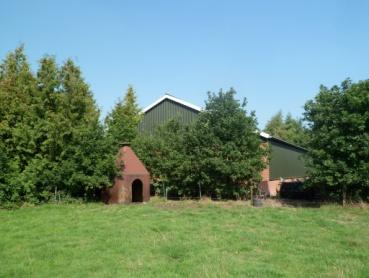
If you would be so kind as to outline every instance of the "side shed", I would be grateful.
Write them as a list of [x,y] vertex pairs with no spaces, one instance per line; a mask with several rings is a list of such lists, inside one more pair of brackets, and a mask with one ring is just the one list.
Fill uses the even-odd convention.
[[270,151],[270,160],[267,168],[262,171],[262,181],[259,187],[263,193],[269,196],[276,196],[280,189],[281,181],[288,182],[295,182],[306,177],[306,167],[304,157],[307,151],[305,148],[292,144],[261,131],[260,135],[262,142],[266,143],[267,141]]

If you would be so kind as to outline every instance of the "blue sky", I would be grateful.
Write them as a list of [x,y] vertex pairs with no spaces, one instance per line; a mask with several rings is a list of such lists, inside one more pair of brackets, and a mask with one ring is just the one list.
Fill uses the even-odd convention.
[[3,0],[0,4],[0,59],[21,43],[25,44],[27,54],[34,70],[37,70],[37,61],[45,54],[55,55],[59,64],[68,58],[73,58],[81,68],[86,80],[90,85],[96,100],[104,115],[110,110],[118,98],[123,96],[128,84],[132,84],[137,92],[139,104],[144,108],[168,91],[173,95],[203,107],[207,92],[234,87],[238,93],[237,98],[248,98],[248,109],[255,110],[261,129],[271,116],[279,110],[301,117],[304,103],[316,94],[320,84],[331,86],[350,76],[354,82],[369,78],[369,1],[215,1],[56,1],[17,1]]

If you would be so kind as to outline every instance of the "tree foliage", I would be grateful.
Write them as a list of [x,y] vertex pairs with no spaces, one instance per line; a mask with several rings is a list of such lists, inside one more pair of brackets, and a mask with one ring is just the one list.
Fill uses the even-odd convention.
[[138,132],[138,125],[142,118],[141,111],[138,105],[137,100],[136,94],[132,86],[129,86],[125,95],[124,99],[118,101],[113,109],[108,115],[105,120],[107,131],[107,135],[111,142],[112,146],[114,146],[116,151],[120,143],[125,142],[129,142],[133,141],[136,137]]
[[307,102],[305,106],[305,117],[311,130],[311,138],[308,145],[309,149],[309,180],[312,185],[337,196],[341,196],[343,203],[346,201],[346,196],[368,198],[369,184],[369,80],[363,81],[353,85],[350,80],[346,80],[340,86],[334,86],[329,89],[321,85],[320,91],[314,99]]
[[141,158],[149,168],[159,188],[163,185],[174,194],[180,196],[198,196],[202,194],[209,196],[221,198],[240,198],[245,196],[246,192],[260,182],[260,172],[265,167],[263,157],[268,154],[261,144],[257,131],[257,122],[253,112],[247,113],[245,100],[241,105],[235,98],[236,92],[232,89],[225,93],[221,91],[217,94],[209,94],[205,110],[200,113],[198,118],[194,123],[184,127],[174,120],[157,130],[153,136],[142,135],[135,143],[135,148]]
[[68,59],[60,68],[56,63],[54,57],[46,56],[40,60],[36,75],[31,72],[23,47],[19,47],[13,52],[9,53],[0,66],[0,161],[2,172],[0,176],[0,202],[4,204],[8,203],[37,202],[49,200],[56,190],[75,197],[90,197],[95,194],[97,188],[110,184],[111,177],[114,172],[113,158],[108,155],[108,145],[105,140],[103,128],[99,121],[99,113],[89,88],[83,79],[80,70],[72,61]]
[[308,137],[308,132],[304,126],[302,120],[297,118],[293,118],[289,112],[285,118],[283,116],[282,111],[279,111],[268,121],[264,129],[264,131],[278,138],[296,145],[305,147],[307,143]]

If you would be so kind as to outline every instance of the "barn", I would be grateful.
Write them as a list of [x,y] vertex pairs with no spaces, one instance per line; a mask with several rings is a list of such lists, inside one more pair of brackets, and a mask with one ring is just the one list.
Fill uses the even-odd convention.
[[[261,143],[268,144],[271,151],[271,155],[269,163],[266,168],[261,172],[262,180],[259,186],[260,190],[267,196],[276,196],[280,188],[282,182],[293,182],[305,177],[306,169],[302,156],[306,153],[306,149],[272,136],[264,132],[260,132],[260,137]],[[183,100],[176,98],[168,93],[150,105],[143,110],[144,116],[142,121],[139,126],[140,132],[145,132],[152,133],[158,126],[162,125],[169,120],[174,118],[185,125],[195,120],[201,111],[201,107],[195,105]]]
[[151,133],[155,130],[155,128],[163,124],[169,120],[175,118],[181,123],[188,124],[197,118],[198,113],[201,112],[201,107],[197,106],[168,94],[166,94],[150,105],[143,109],[144,116],[139,126],[140,131]]

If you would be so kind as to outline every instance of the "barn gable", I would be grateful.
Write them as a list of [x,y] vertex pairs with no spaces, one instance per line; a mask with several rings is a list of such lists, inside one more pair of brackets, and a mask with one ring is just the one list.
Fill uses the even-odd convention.
[[172,119],[177,119],[180,123],[187,124],[191,123],[192,121],[196,119],[198,114],[201,110],[201,108],[197,106],[184,101],[167,94],[152,104],[147,107],[143,110],[144,116],[139,126],[139,130],[142,132],[153,133],[156,128],[161,125]]

